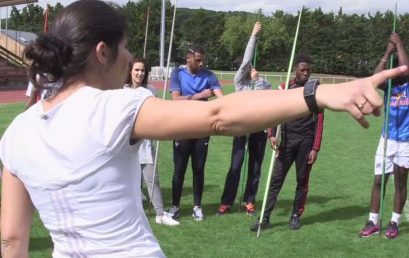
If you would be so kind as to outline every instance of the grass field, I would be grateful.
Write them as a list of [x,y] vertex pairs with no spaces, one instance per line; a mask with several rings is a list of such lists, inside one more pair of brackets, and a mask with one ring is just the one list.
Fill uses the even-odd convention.
[[[357,234],[367,220],[369,200],[373,177],[373,159],[380,133],[382,119],[369,118],[371,125],[370,129],[364,130],[345,113],[326,112],[322,147],[311,175],[309,196],[305,212],[302,218],[302,228],[298,231],[289,231],[288,225],[295,189],[295,179],[293,169],[289,174],[278,200],[277,206],[272,215],[272,228],[262,232],[259,239],[254,233],[249,231],[249,227],[258,217],[248,217],[235,206],[232,213],[222,217],[215,215],[219,204],[226,174],[230,163],[231,137],[212,137],[206,167],[205,190],[203,197],[203,208],[206,218],[203,222],[194,222],[191,216],[193,198],[192,193],[192,178],[190,168],[186,175],[185,186],[181,203],[181,226],[172,228],[155,224],[153,214],[149,217],[154,233],[168,257],[340,257],[407,257],[407,243],[409,239],[409,229],[406,217],[402,218],[399,238],[387,241],[384,236],[365,239],[358,238]],[[162,142],[160,146],[159,167],[162,188],[166,207],[170,207],[171,197],[171,181],[173,168],[171,142]],[[52,244],[48,234],[36,217],[32,232],[30,246],[30,257],[51,257]],[[15,115],[23,110],[24,104],[0,105],[0,136]],[[265,156],[261,181],[257,198],[257,207],[261,208],[268,166],[271,158],[271,152],[268,148]],[[390,219],[393,189],[391,183],[386,191],[384,225]],[[230,86],[226,91],[232,91]]]

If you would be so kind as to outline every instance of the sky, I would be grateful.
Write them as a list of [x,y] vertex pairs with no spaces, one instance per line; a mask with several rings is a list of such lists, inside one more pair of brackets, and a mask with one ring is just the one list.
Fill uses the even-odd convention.
[[[338,12],[339,8],[342,7],[344,13],[354,13],[361,14],[374,13],[377,11],[384,12],[388,10],[394,11],[395,3],[397,3],[399,14],[409,13],[409,7],[408,0],[398,0],[394,1],[384,0],[310,0],[264,0],[209,0],[177,0],[177,7],[183,7],[195,9],[201,8],[206,9],[220,11],[246,11],[256,13],[260,7],[265,15],[269,15],[277,10],[282,10],[288,13],[294,14],[304,6],[310,9],[315,9],[319,7],[325,12]],[[47,2],[52,5],[55,5],[58,1],[65,6],[74,1],[71,0],[39,0],[38,4],[44,8],[45,8]],[[1,13],[1,17],[5,17],[6,11],[6,7],[0,8]],[[117,0],[113,2],[121,4],[126,4],[129,0]],[[175,4],[176,0],[171,0],[172,4]],[[25,5],[19,5],[22,7]],[[132,1],[137,2],[137,0]]]

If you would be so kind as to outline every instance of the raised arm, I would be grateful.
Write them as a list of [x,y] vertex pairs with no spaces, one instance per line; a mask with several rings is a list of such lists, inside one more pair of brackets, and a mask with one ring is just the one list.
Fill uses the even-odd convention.
[[238,70],[235,74],[234,81],[235,86],[236,84],[236,91],[240,91],[243,87],[240,83],[241,81],[247,77],[251,67],[251,62],[253,58],[255,46],[256,46],[256,40],[257,42],[256,36],[260,33],[261,29],[261,24],[260,22],[256,22],[254,26],[250,37],[246,47],[242,62]]
[[405,65],[409,66],[409,62],[407,54],[403,44],[398,34],[396,33],[392,33],[390,40],[396,47],[397,52],[397,56],[399,63],[400,66]]
[[[303,87],[286,91],[275,91],[271,90],[259,91],[249,91],[233,93],[208,102],[192,101],[169,101],[152,98],[147,99],[140,110],[134,126],[133,138],[164,139],[178,139],[195,138],[210,135],[240,135],[261,130],[283,122],[295,119],[310,113],[303,96]],[[390,70],[386,70],[370,77],[340,84],[328,85],[321,85],[317,88],[316,97],[318,106],[336,111],[347,111],[365,128],[370,126],[364,116],[372,113],[379,116],[382,100],[375,88],[389,78],[407,73],[407,66]]]
[[16,177],[11,174],[5,167],[3,170],[3,179],[1,199],[1,247],[3,258],[12,257],[21,257],[19,258],[29,257],[28,249],[29,245],[29,239],[30,231],[34,209],[33,205],[26,189],[21,181]]
[[253,60],[254,51],[257,39],[257,35],[261,32],[261,24],[260,22],[256,22],[254,26],[249,40],[247,44],[243,58],[242,66],[244,63],[244,65],[251,64],[252,58]]
[[386,49],[384,54],[374,71],[374,74],[378,73],[382,71],[386,68],[386,66],[388,63],[389,58],[391,54],[395,51],[396,51],[396,47],[394,43],[390,42],[389,42]]

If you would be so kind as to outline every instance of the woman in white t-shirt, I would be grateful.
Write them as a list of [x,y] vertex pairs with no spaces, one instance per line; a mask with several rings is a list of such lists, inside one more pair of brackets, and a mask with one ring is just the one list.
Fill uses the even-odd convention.
[[[164,207],[158,171],[155,167],[155,151],[152,140],[146,139],[141,141],[138,153],[140,167],[148,192],[150,201],[152,204],[156,214],[155,222],[158,224],[173,226],[179,225],[179,222],[173,219],[171,215],[164,211]],[[148,83],[149,68],[144,58],[133,57],[130,63],[130,69],[126,87],[136,89],[142,87],[150,90],[155,97],[158,89]]]
[[70,4],[59,13],[49,31],[41,35],[26,48],[25,56],[31,63],[29,70],[30,75],[46,74],[49,81],[47,85],[56,89],[47,99],[38,102],[16,117],[7,129],[0,142],[0,158],[4,166],[3,171],[1,222],[2,251],[5,257],[27,257],[30,229],[34,207],[38,210],[42,221],[50,233],[54,244],[53,257],[161,257],[165,256],[152,233],[142,207],[140,186],[141,178],[137,156],[140,139],[162,140],[195,138],[210,135],[241,135],[252,132],[326,108],[341,111],[348,111],[364,127],[369,126],[363,115],[378,113],[383,101],[374,89],[387,79],[407,72],[407,67],[384,71],[371,77],[346,83],[329,86],[310,85],[303,93],[303,88],[285,91],[257,91],[234,93],[212,101],[167,101],[153,97],[150,91],[141,87],[137,89],[121,89],[127,75],[130,55],[127,49],[126,20],[118,9],[102,1],[96,0],[82,0]]

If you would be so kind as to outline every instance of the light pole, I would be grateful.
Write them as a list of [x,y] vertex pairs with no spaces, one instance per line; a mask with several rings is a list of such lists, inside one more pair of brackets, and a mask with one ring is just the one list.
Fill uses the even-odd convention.
[[165,43],[165,4],[166,0],[162,0],[161,20],[160,41],[160,68],[163,69],[164,65],[164,61]]

